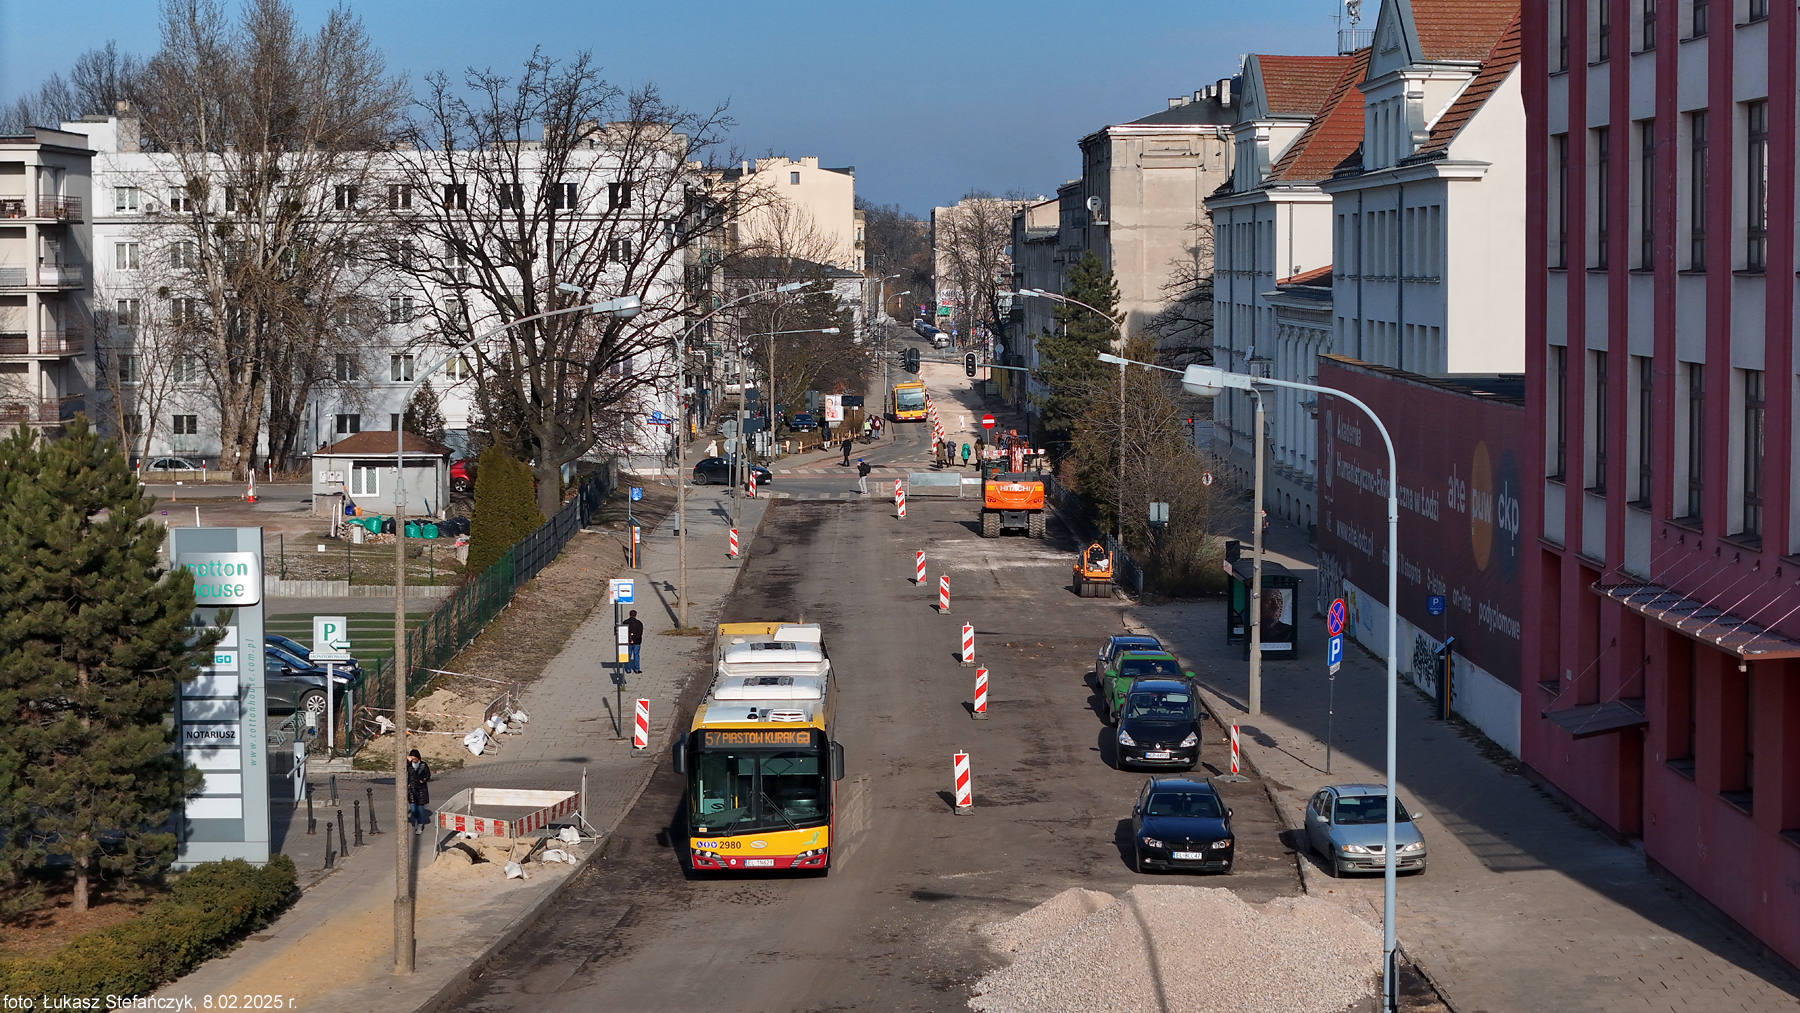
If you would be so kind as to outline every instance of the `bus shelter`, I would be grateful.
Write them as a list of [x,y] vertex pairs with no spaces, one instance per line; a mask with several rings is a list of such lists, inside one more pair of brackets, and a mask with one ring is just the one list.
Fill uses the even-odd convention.
[[1297,604],[1300,579],[1281,564],[1265,560],[1262,565],[1261,601],[1252,605],[1253,562],[1250,558],[1242,557],[1224,563],[1228,580],[1227,643],[1244,643],[1244,658],[1249,657],[1250,621],[1261,625],[1261,646],[1264,657],[1293,657],[1297,655]]

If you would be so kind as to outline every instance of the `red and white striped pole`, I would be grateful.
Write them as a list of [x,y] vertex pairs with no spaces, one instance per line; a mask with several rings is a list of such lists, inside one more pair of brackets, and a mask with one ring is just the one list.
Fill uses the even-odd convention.
[[896,485],[895,500],[898,517],[903,519],[906,514],[906,503],[904,490],[897,480]]
[[915,584],[921,586],[925,583],[926,575],[925,553],[922,549],[915,552],[915,567],[916,573]]
[[974,631],[972,625],[965,623],[962,627],[961,652],[961,667],[974,667]]
[[736,558],[739,554],[739,543],[738,530],[732,527],[729,531],[729,557]]
[[939,587],[939,600],[938,607],[941,614],[948,614],[949,610],[949,585],[947,575],[940,576]]
[[748,498],[755,498],[756,494],[756,479],[754,470],[753,469],[748,472],[748,488],[747,492]]
[[649,701],[645,699],[636,699],[635,704],[635,722],[633,740],[633,750],[642,750],[647,748],[649,735]]
[[955,811],[958,815],[968,814],[972,809],[972,788],[968,753],[958,752],[953,755],[953,767]]
[[1240,753],[1239,726],[1234,722],[1230,728],[1230,774],[1237,775],[1240,771]]
[[977,720],[987,720],[988,678],[988,670],[984,668],[978,668],[976,671],[973,707],[973,717]]

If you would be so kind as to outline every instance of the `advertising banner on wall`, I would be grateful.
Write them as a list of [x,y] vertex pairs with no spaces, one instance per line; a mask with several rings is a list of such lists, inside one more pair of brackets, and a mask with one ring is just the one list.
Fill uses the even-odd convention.
[[270,853],[270,771],[265,693],[262,528],[170,528],[170,556],[175,565],[194,575],[196,606],[191,621],[196,634],[209,627],[223,627],[223,637],[197,677],[179,683],[176,723],[183,759],[203,775],[201,790],[186,800],[180,820],[177,866],[182,867],[205,861],[239,858],[259,864],[267,861]]
[[[1318,384],[1348,392],[1370,405],[1392,435],[1398,460],[1399,542],[1399,616],[1440,641],[1455,636],[1457,652],[1516,690],[1519,686],[1522,601],[1521,483],[1527,427],[1518,378],[1425,377],[1332,356],[1320,357]],[[1321,394],[1318,402],[1320,593],[1328,603],[1348,584],[1364,594],[1383,594],[1387,585],[1387,500],[1390,481],[1385,445],[1375,425],[1360,409],[1343,399]],[[1375,624],[1360,612],[1355,592],[1348,594],[1350,632],[1366,645],[1377,645]],[[1442,596],[1441,611],[1431,599]]]

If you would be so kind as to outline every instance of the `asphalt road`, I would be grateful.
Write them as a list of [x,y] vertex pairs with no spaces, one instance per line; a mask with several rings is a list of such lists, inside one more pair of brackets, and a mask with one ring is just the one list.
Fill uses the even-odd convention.
[[[1123,847],[1129,805],[1145,775],[1115,771],[1087,675],[1098,640],[1121,629],[1118,603],[1077,597],[1068,585],[1074,542],[1053,522],[1049,541],[979,539],[973,501],[913,499],[901,521],[887,501],[782,499],[773,504],[726,612],[727,621],[802,618],[823,623],[840,687],[838,730],[849,763],[840,791],[836,864],[827,878],[782,873],[697,875],[685,869],[681,820],[685,785],[665,761],[597,864],[448,1008],[482,1011],[658,1011],[686,1008],[732,1011],[965,1010],[969,985],[996,962],[973,928],[1013,916],[1075,885],[1118,893],[1149,878],[1132,874]],[[1262,785],[1222,785],[1236,813],[1238,868],[1229,876],[1189,881],[1231,887],[1252,902],[1300,892],[1296,868]],[[991,721],[971,721],[972,672],[956,665],[962,623],[976,625],[976,659],[991,670]],[[972,815],[954,816],[949,797],[951,753],[970,752],[976,807]],[[775,488],[795,495],[851,490],[855,481],[831,475],[778,478]],[[925,456],[919,433],[892,426],[879,459]],[[935,613],[935,584],[942,571],[952,580],[952,614]],[[928,551],[928,587],[911,583],[913,551]],[[1202,759],[1217,765],[1226,751],[1215,728]],[[706,679],[695,677],[682,703],[689,715]]]

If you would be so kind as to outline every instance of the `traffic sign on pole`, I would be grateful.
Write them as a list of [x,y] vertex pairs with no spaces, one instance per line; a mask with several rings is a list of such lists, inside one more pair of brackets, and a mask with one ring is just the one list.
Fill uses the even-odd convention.
[[981,424],[983,428],[988,429],[994,428],[996,424],[996,418],[991,414],[984,414],[981,419]]
[[1443,614],[1445,610],[1445,596],[1441,595],[1428,595],[1426,599],[1426,605],[1428,613],[1433,616],[1438,616]]
[[1340,633],[1329,636],[1327,643],[1328,674],[1334,675],[1339,671],[1343,656],[1343,635]]
[[1328,636],[1337,637],[1343,635],[1347,617],[1347,607],[1343,599],[1335,599],[1329,608],[1326,616]]

